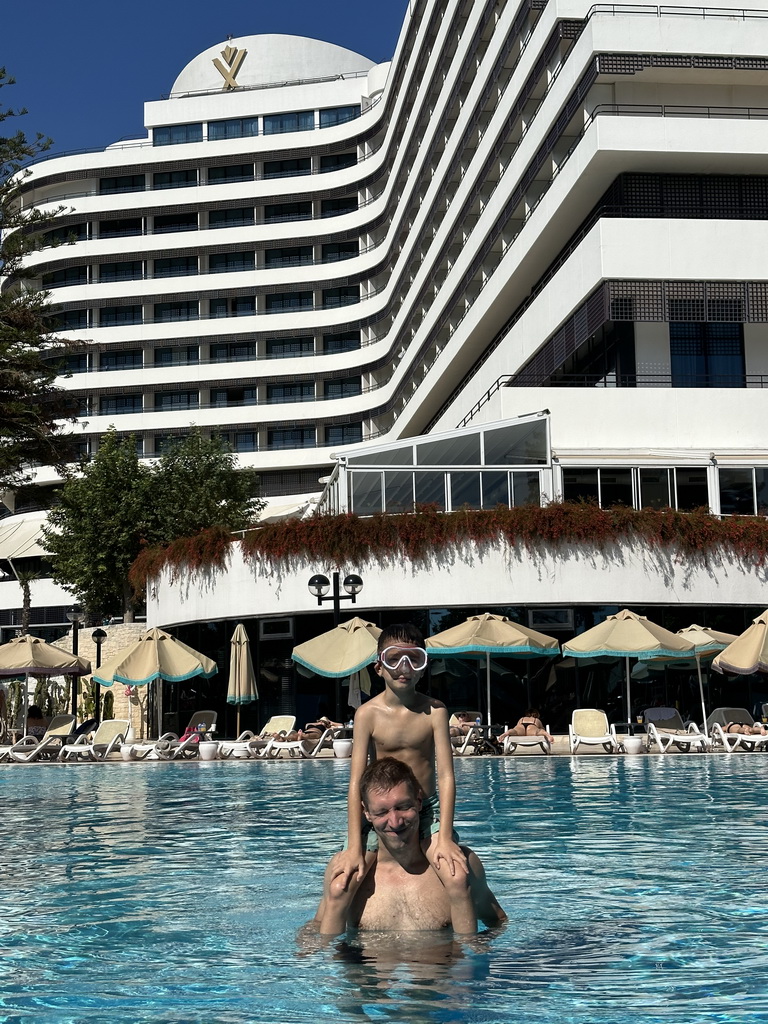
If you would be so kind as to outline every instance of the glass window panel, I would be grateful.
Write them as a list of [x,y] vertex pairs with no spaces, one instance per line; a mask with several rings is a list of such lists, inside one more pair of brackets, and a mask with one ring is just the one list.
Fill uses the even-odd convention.
[[252,452],[257,450],[257,433],[250,431],[245,432],[236,432],[234,438],[234,447],[237,452]]
[[231,343],[222,343],[212,344],[210,350],[210,360],[213,362],[219,362],[238,361],[252,359],[256,358],[256,349],[255,342],[235,342]]
[[158,303],[154,304],[154,318],[155,322],[163,322],[184,321],[193,320],[198,318],[198,305],[197,301],[190,301],[181,300],[172,302]]
[[413,444],[405,444],[399,447],[378,452],[368,453],[361,455],[350,461],[350,465],[355,464],[381,466],[414,466],[414,460]]
[[99,357],[99,366],[101,370],[114,370],[140,368],[143,364],[143,355],[141,350],[123,350],[125,351],[102,352]]
[[615,505],[633,506],[632,483],[631,469],[627,468],[608,469],[600,468],[600,500],[603,508],[609,508]]
[[253,180],[254,174],[254,165],[251,163],[237,165],[229,165],[217,167],[209,167],[207,174],[207,179],[209,184],[215,184]]
[[199,395],[197,391],[179,391],[177,392],[156,393],[154,397],[154,407],[158,410],[183,409],[191,409],[198,408],[199,402]]
[[414,505],[413,482],[413,472],[386,472],[385,477],[385,506],[388,513],[412,511]]
[[598,470],[594,468],[583,468],[567,469],[563,470],[563,500],[568,501],[580,501],[591,500],[598,504],[599,499],[598,478]]
[[306,175],[311,173],[311,159],[307,157],[305,158],[289,159],[269,161],[264,162],[264,177],[269,178]]
[[324,381],[324,394],[326,398],[339,398],[360,395],[362,391],[361,377],[354,377],[331,380]]
[[334,353],[350,351],[359,349],[361,346],[360,331],[352,331],[336,334],[329,334],[323,335],[323,352],[328,353]]
[[240,118],[208,122],[208,141],[214,141],[246,137],[258,136],[258,117]]
[[274,223],[312,219],[312,205],[311,200],[291,203],[269,204],[264,207],[264,219],[265,223]]
[[153,225],[154,233],[170,233],[180,231],[184,231],[197,230],[198,224],[198,220],[197,213],[184,213],[178,214],[155,215]]
[[356,165],[357,161],[357,155],[352,151],[347,153],[326,155],[320,157],[320,172],[325,173],[344,168]]
[[127,261],[116,263],[107,263],[99,265],[99,280],[103,282],[112,282],[124,280],[141,280],[143,276],[143,261]]
[[163,366],[178,365],[189,365],[198,363],[199,357],[199,350],[197,345],[191,346],[183,346],[160,348],[155,349],[154,356],[155,365]]
[[442,472],[429,472],[421,471],[415,473],[415,499],[417,504],[437,505],[440,511],[444,511],[446,507],[446,474]]
[[351,509],[355,514],[365,516],[383,512],[382,474],[378,472],[353,472],[349,477],[351,488]]
[[217,273],[243,271],[255,270],[255,251],[243,251],[237,252],[218,254],[211,254],[209,257],[209,273]]
[[265,267],[268,269],[289,266],[310,265],[313,261],[313,248],[310,244],[306,246],[300,246],[270,249],[265,250]]
[[765,516],[768,515],[768,469],[764,468],[755,468],[755,482],[756,498],[757,514]]
[[735,469],[720,468],[718,472],[721,513],[726,514],[734,514],[751,515],[755,514],[755,497],[753,475],[752,469]]
[[419,443],[416,448],[416,460],[418,465],[453,466],[480,464],[480,433],[475,433],[441,440]]
[[267,436],[269,449],[283,449],[315,447],[316,431],[314,427],[307,428],[291,428],[268,430]]
[[143,223],[141,217],[125,218],[99,222],[99,238],[112,237],[124,237],[138,235],[142,234]]
[[362,423],[350,423],[346,424],[326,427],[326,445],[343,445],[360,443],[362,440]]
[[327,243],[322,245],[322,262],[327,263],[336,262],[353,258],[359,254],[359,243],[357,239],[336,243]]
[[540,486],[540,474],[537,472],[528,473],[522,472],[514,472],[512,476],[514,505],[518,506],[527,504],[540,505],[541,501]]
[[141,191],[145,189],[145,178],[144,174],[137,174],[133,175],[124,175],[100,178],[99,187],[100,194],[109,194],[125,192]]
[[120,414],[124,414],[142,411],[142,396],[140,395],[124,395],[104,397],[100,399],[100,411],[101,415]]
[[706,469],[702,468],[675,468],[676,486],[676,508],[683,511],[690,511],[702,507],[709,507],[709,497],[708,493]]
[[313,294],[310,290],[304,292],[282,293],[266,296],[266,312],[285,312],[294,310],[312,308],[313,302]]
[[132,306],[104,307],[100,310],[100,324],[103,326],[113,326],[129,324],[140,324],[142,321],[142,307],[139,305]]
[[353,285],[349,286],[342,286],[337,288],[323,289],[322,294],[322,304],[323,308],[336,308],[356,303],[360,301],[359,289],[359,285]]
[[451,508],[455,510],[465,506],[476,509],[481,508],[480,473],[458,473],[452,472],[450,478]]
[[339,216],[358,210],[358,201],[356,196],[322,200],[321,207],[321,217],[325,218]]
[[350,105],[348,106],[324,109],[319,111],[320,119],[320,128],[325,128],[350,121],[359,117],[361,112],[361,105]]
[[208,215],[208,223],[210,228],[215,228],[232,227],[250,225],[254,224],[254,209],[251,207],[222,210],[210,211]]
[[202,141],[203,136],[202,129],[202,123],[187,124],[159,127],[153,129],[153,145],[158,146]]
[[513,465],[546,464],[548,455],[546,420],[542,419],[528,423],[487,430],[483,432],[484,442],[484,464],[489,465]]
[[669,483],[669,469],[639,469],[641,507],[662,508],[671,507]]
[[265,135],[296,131],[312,130],[314,126],[314,111],[302,111],[288,113],[268,115],[264,115],[264,125],[263,130]]
[[268,339],[266,342],[266,352],[267,358],[284,358],[288,357],[310,355],[314,353],[314,341],[312,337],[298,337],[300,338]]
[[43,238],[45,244],[50,245],[69,244],[73,242],[86,239],[87,235],[87,228],[85,223],[79,223],[53,229],[44,233]]
[[42,285],[46,289],[84,284],[87,283],[87,276],[86,267],[82,266],[65,269],[42,275]]
[[301,382],[297,383],[267,384],[267,403],[297,402],[313,400],[315,396],[315,387],[314,382]]
[[510,505],[509,484],[509,474],[505,472],[483,472],[481,476],[482,482],[482,508],[491,509],[500,504]]
[[154,278],[164,278],[180,276],[188,276],[197,274],[198,270],[197,257],[188,256],[186,257],[177,257],[157,259],[154,260]]
[[153,186],[155,189],[183,187],[197,184],[197,173],[196,169],[185,169],[180,170],[161,172],[155,172],[153,175]]

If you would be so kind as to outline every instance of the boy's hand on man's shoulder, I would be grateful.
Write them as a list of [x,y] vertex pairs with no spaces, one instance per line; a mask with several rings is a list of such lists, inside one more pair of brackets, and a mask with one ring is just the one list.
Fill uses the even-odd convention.
[[469,869],[466,856],[460,846],[451,840],[438,840],[431,851],[433,861],[438,873],[446,868],[452,876],[459,872],[467,874]]
[[347,849],[337,856],[334,871],[332,876],[332,880],[343,876],[343,888],[346,889],[349,884],[353,879],[358,882],[362,880],[366,870],[366,863],[364,851],[354,851]]

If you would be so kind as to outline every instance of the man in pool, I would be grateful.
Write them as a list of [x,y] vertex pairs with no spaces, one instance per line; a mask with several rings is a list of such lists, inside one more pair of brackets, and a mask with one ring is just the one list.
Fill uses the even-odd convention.
[[431,868],[419,839],[420,788],[410,767],[396,758],[386,757],[370,763],[361,776],[361,794],[364,814],[378,837],[378,851],[366,853],[367,870],[361,883],[354,879],[345,886],[343,878],[335,874],[337,853],[326,868],[323,897],[313,923],[321,935],[338,935],[351,927],[368,931],[434,931],[451,928],[458,934],[475,934],[478,920],[489,926],[499,925],[507,918],[488,886],[482,862],[470,849],[463,847],[470,871],[451,874],[449,865]]

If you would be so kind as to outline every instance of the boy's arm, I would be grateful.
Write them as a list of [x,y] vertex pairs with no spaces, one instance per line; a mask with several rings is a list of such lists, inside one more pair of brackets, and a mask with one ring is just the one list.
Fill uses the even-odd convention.
[[461,849],[453,840],[455,804],[455,782],[452,745],[450,739],[447,710],[443,705],[433,708],[433,728],[436,760],[440,815],[439,831],[433,853],[435,863],[439,869],[441,860],[445,860],[452,876],[458,870],[467,872],[467,860]]
[[360,780],[368,760],[368,749],[370,738],[370,727],[369,716],[364,709],[360,707],[355,716],[353,731],[353,741],[348,794],[348,836],[347,849],[340,854],[335,869],[335,877],[342,876],[342,884],[346,887],[353,878],[360,882],[365,873],[365,855],[362,843],[362,804],[360,792]]

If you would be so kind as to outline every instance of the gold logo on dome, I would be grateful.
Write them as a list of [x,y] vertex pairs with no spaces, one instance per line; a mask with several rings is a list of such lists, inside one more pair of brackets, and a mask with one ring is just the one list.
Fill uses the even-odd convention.
[[239,50],[235,47],[228,45],[221,53],[224,63],[218,57],[213,59],[212,63],[220,73],[224,79],[224,90],[230,90],[238,88],[236,77],[242,65],[244,59],[247,54],[247,50],[243,49]]

